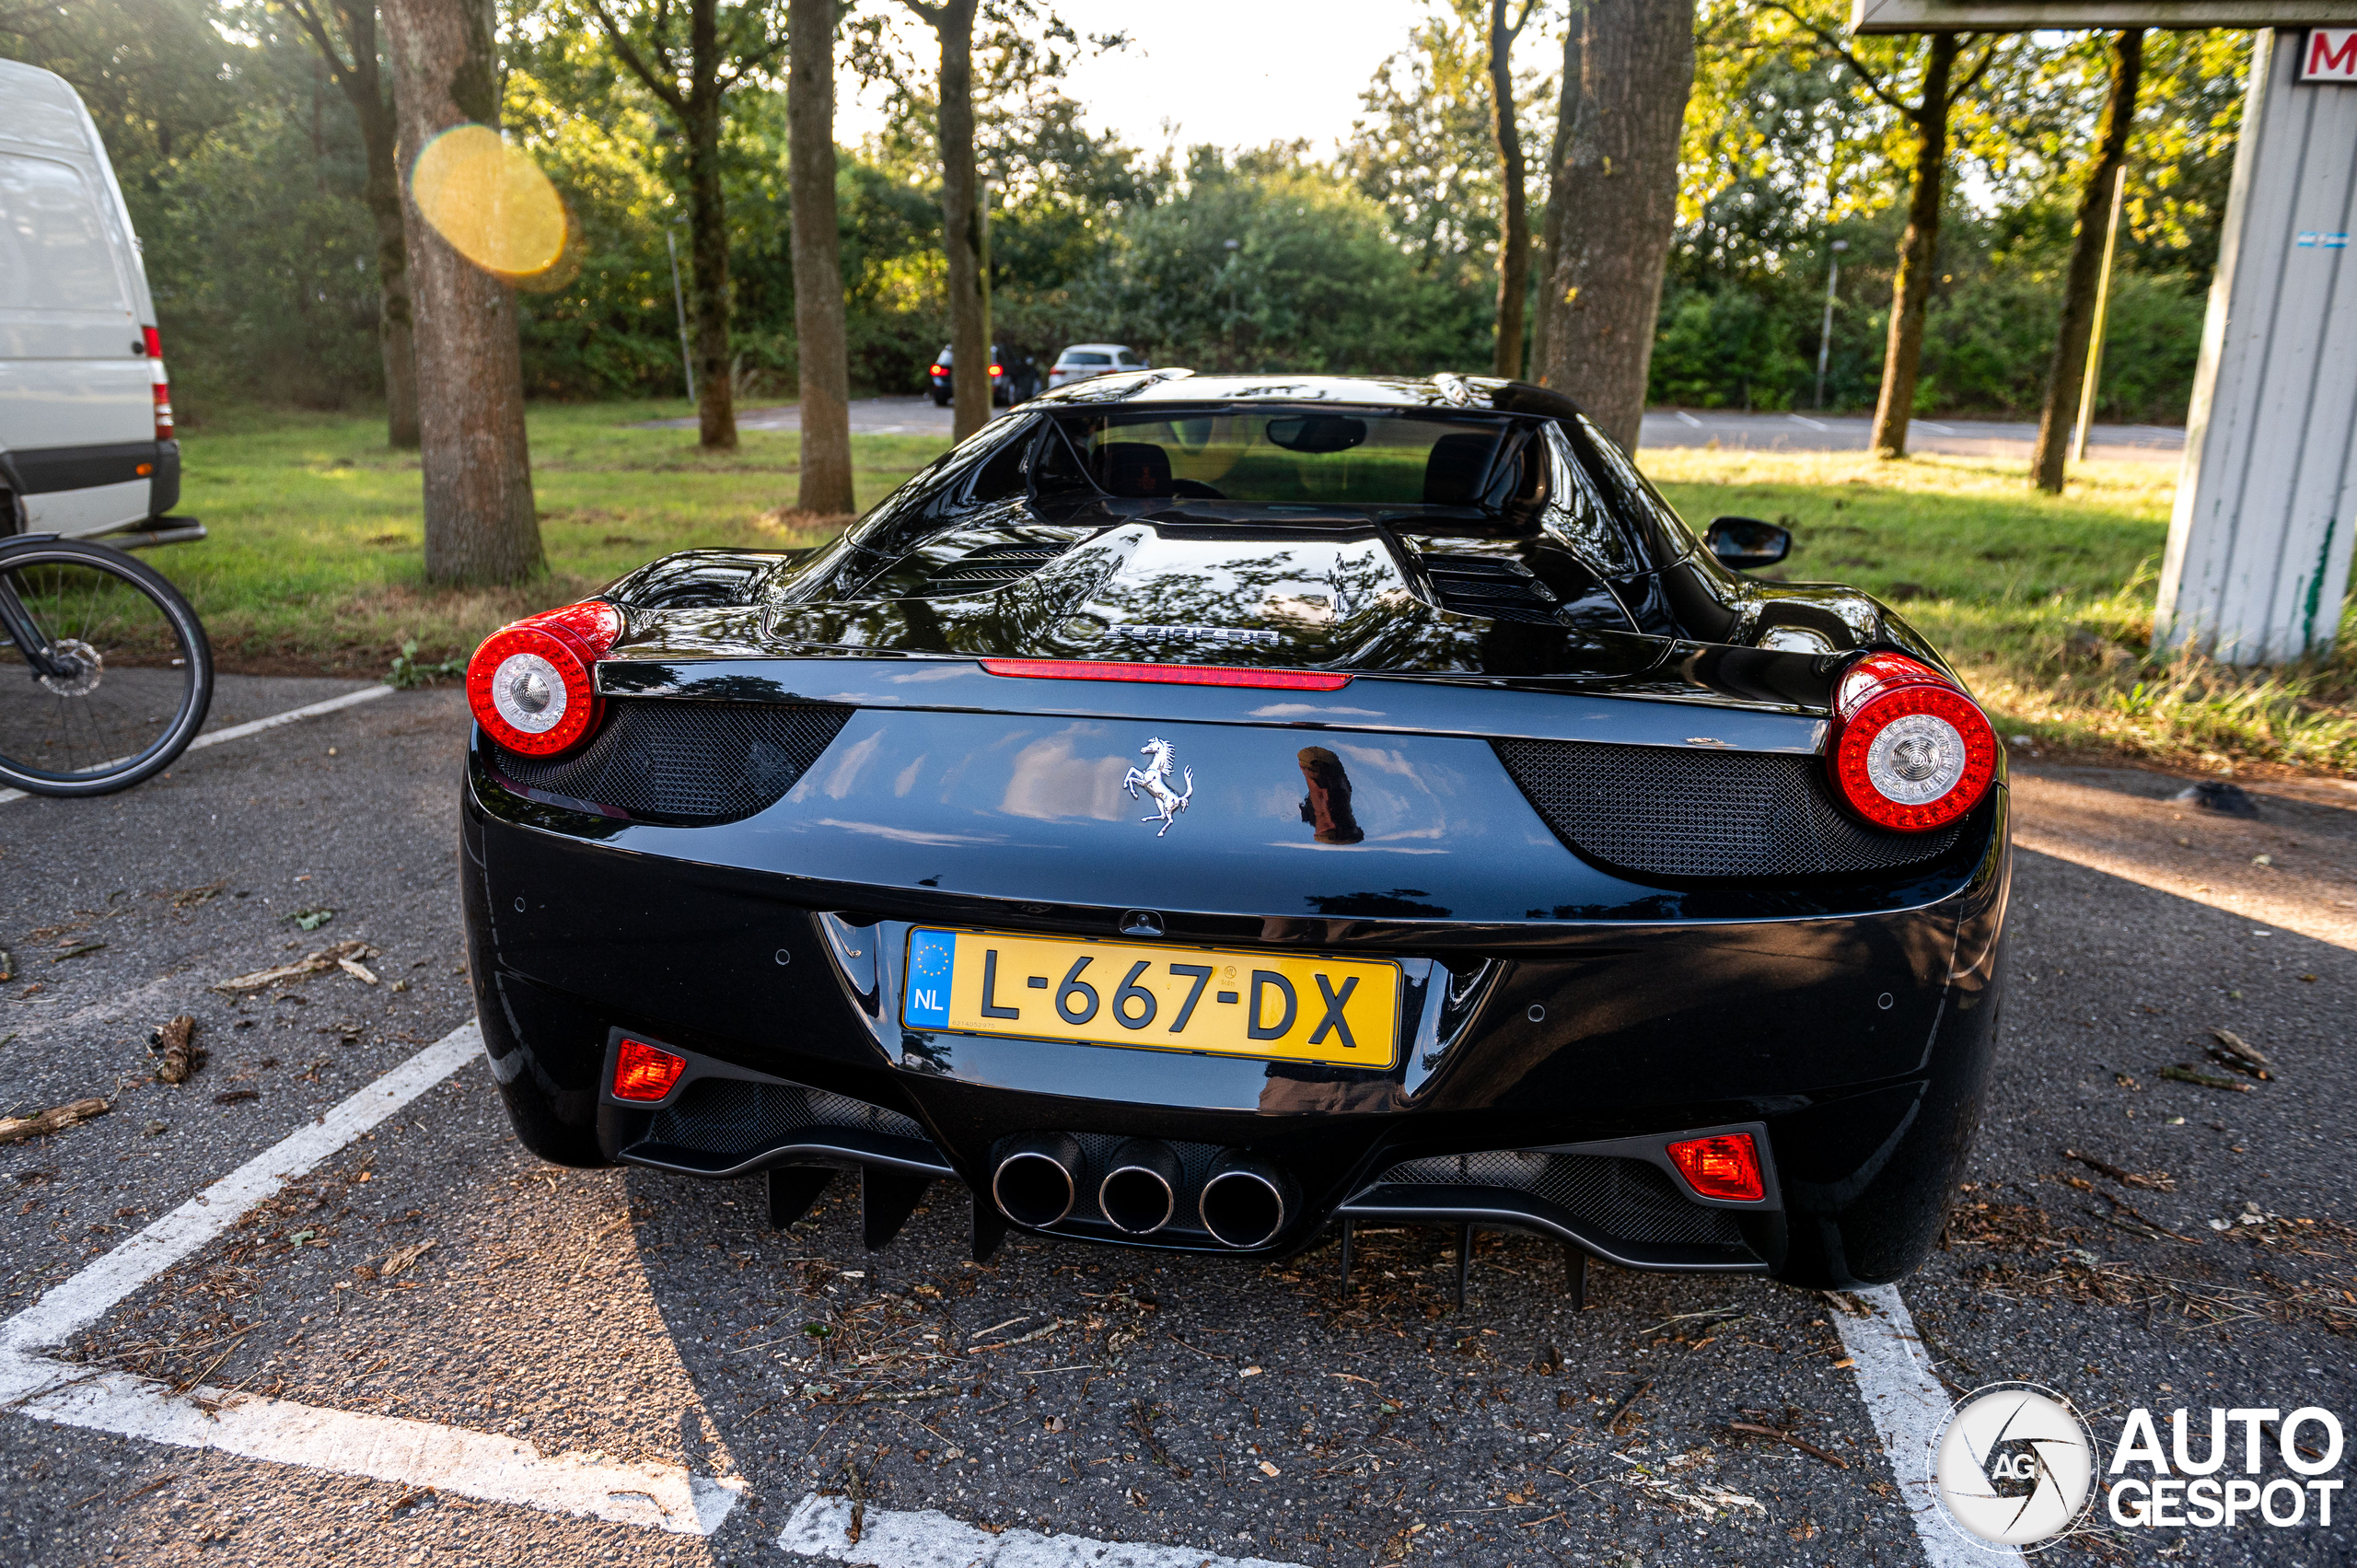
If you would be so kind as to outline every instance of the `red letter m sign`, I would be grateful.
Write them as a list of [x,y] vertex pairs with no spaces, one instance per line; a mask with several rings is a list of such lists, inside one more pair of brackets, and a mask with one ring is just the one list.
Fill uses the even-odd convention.
[[2357,83],[2357,29],[2310,29],[2299,79],[2303,82],[2326,81]]

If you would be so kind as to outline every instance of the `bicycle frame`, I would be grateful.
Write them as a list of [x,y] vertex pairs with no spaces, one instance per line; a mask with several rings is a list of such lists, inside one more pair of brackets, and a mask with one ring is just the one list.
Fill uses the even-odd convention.
[[0,633],[18,649],[34,675],[70,679],[80,668],[73,662],[55,658],[51,652],[48,638],[20,599],[6,564],[7,546],[53,541],[62,536],[53,534],[13,535],[0,548]]

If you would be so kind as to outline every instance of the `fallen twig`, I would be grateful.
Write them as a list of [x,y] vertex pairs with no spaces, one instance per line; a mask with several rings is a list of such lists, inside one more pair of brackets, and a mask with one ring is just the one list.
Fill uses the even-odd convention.
[[0,1118],[0,1144],[10,1144],[61,1132],[110,1110],[110,1101],[91,1097],[22,1118]]
[[250,972],[215,984],[211,989],[226,993],[258,991],[276,983],[343,966],[348,960],[358,960],[377,956],[377,949],[357,939],[342,942],[308,955],[296,962]]
[[1847,1460],[1804,1439],[1790,1432],[1762,1425],[1739,1422],[1727,1423],[1730,1431],[1774,1438],[1845,1470],[1851,1468]]

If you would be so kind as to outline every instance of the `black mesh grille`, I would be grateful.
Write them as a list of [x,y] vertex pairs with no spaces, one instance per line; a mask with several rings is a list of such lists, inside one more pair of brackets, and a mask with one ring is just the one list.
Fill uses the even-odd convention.
[[1377,1180],[1387,1185],[1505,1188],[1528,1192],[1596,1226],[1604,1237],[1631,1242],[1729,1244],[1742,1241],[1735,1214],[1694,1203],[1680,1194],[1665,1173],[1645,1161],[1600,1156],[1503,1150],[1410,1161],[1389,1168]]
[[926,580],[929,591],[948,594],[980,592],[1030,575],[1062,555],[1068,547],[1062,544],[1002,543],[983,546],[938,569]]
[[1684,877],[1773,877],[1890,870],[1933,860],[1956,844],[1961,825],[1926,834],[1900,834],[1870,829],[1835,807],[1821,781],[1819,759],[1806,756],[1515,739],[1492,741],[1504,765],[1548,826],[1572,849],[1598,861],[1653,876]]
[[1442,609],[1493,620],[1550,625],[1559,623],[1559,601],[1551,590],[1518,562],[1491,556],[1426,553],[1420,559]]
[[855,710],[838,706],[691,702],[664,699],[609,698],[605,725],[588,745],[575,756],[548,761],[496,750],[496,772],[528,795],[651,821],[701,825],[744,819],[773,804],[813,765]]
[[707,1077],[691,1084],[673,1105],[658,1112],[647,1134],[648,1141],[718,1155],[745,1155],[793,1141],[794,1135],[814,1128],[852,1129],[919,1140],[926,1138],[922,1126],[911,1117],[831,1093],[802,1086]]

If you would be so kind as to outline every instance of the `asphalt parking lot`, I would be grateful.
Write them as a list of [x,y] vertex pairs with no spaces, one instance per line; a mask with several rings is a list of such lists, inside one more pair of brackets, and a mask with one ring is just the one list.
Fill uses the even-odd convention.
[[[1348,1295],[1330,1246],[1271,1267],[1011,1241],[987,1266],[967,1261],[968,1197],[941,1188],[894,1245],[866,1254],[847,1181],[789,1233],[767,1228],[761,1184],[546,1167],[517,1149],[471,1042],[455,889],[461,697],[439,691],[395,693],[192,752],[146,788],[95,802],[0,801],[0,1117],[100,1098],[105,1112],[52,1135],[0,1145],[0,1560],[25,1563],[860,1562],[892,1564],[1528,1562],[1891,1564],[1990,1561],[1915,1518],[1922,1456],[1884,1452],[1877,1412],[1910,1355],[1954,1392],[2012,1377],[2064,1390],[2104,1429],[2134,1408],[2273,1407],[2357,1411],[2357,1214],[2347,1169],[2357,1138],[2357,786],[2250,781],[2256,820],[2171,801],[2183,781],[2143,770],[2018,761],[2012,985],[1990,1112],[1942,1249],[1898,1291],[1915,1330],[1899,1351],[1885,1307],[1747,1280],[1592,1272],[1587,1311],[1569,1308],[1557,1251],[1528,1237],[1480,1237],[1460,1312],[1453,1234],[1362,1232]],[[2120,1529],[2100,1512],[2055,1561],[2315,1563],[2357,1559],[2346,1507],[2329,1527]],[[224,679],[215,729],[351,692],[354,682]],[[184,1013],[210,1059],[179,1086],[160,1082],[150,1031]],[[2268,1057],[2263,1081],[2213,1058],[2218,1028]]]

